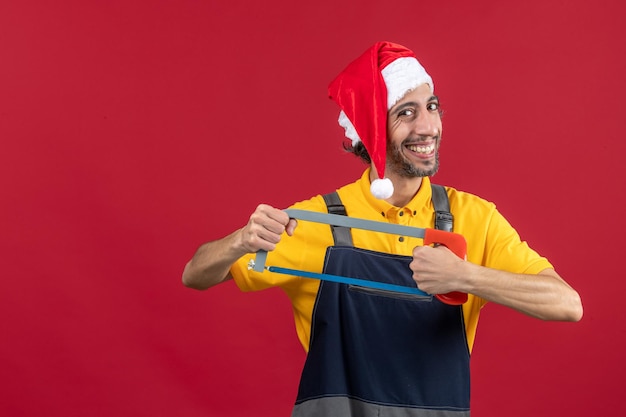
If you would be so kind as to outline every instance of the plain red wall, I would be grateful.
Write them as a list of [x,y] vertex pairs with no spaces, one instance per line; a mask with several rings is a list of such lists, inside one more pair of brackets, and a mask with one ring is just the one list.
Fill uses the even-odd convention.
[[413,48],[434,78],[445,112],[441,170],[434,180],[491,199],[535,249],[546,255],[582,296],[586,310],[580,324],[539,322],[495,305],[485,307],[473,356],[473,416],[615,415],[621,407],[626,329],[621,298],[626,288],[623,268],[625,119],[625,13],[621,1],[458,1],[442,2],[324,1],[309,2],[245,1],[14,1],[0,2],[0,270],[2,274],[0,293],[0,416],[287,416],[290,412],[304,355],[296,340],[288,301],[279,290],[241,294],[232,282],[204,293],[187,289],[179,282],[183,267],[199,244],[222,236],[241,225],[260,201],[281,207],[353,181],[364,167],[341,150],[342,132],[336,123],[338,109],[326,96],[326,86],[346,64],[376,40],[392,40]]

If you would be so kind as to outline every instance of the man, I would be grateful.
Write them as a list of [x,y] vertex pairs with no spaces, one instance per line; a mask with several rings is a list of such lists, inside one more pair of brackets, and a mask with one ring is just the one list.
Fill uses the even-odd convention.
[[[267,205],[259,205],[245,226],[222,239],[202,245],[184,269],[183,284],[201,290],[233,278],[243,291],[279,286],[284,289],[292,302],[298,336],[307,353],[293,416],[469,416],[469,359],[480,310],[489,300],[544,320],[579,321],[583,313],[579,296],[555,271],[550,263],[527,246],[492,204],[475,196],[447,187],[446,191],[454,221],[454,231],[467,239],[467,259],[458,256],[444,246],[427,246],[422,239],[368,231],[355,228],[348,229],[348,243],[335,244],[334,229],[325,224],[291,219],[287,213]],[[346,216],[422,228],[434,227],[433,195],[429,177],[437,171],[442,128],[438,98],[434,94],[434,82],[409,49],[390,42],[378,42],[354,61],[330,84],[329,95],[341,108],[339,122],[352,142],[347,148],[371,163],[360,179],[337,190],[338,203],[326,202],[322,195],[293,205],[297,209],[325,213],[329,204],[345,208]],[[269,251],[267,263],[292,269],[417,287],[427,295],[416,295],[289,275],[251,270],[248,266],[255,251]],[[463,305],[449,305],[432,296],[454,292],[469,294]]]

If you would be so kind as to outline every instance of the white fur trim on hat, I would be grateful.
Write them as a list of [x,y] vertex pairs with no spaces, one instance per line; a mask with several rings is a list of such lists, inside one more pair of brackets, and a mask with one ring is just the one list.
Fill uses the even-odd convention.
[[[431,78],[417,59],[410,57],[403,57],[397,59],[388,65],[381,71],[387,90],[387,108],[388,110],[409,91],[413,90],[422,84],[428,84],[434,93],[434,84]],[[338,120],[339,125],[344,128],[346,137],[352,141],[352,146],[355,146],[361,140],[354,126],[345,113],[341,110]]]
[[339,125],[345,129],[345,136],[352,140],[352,146],[354,146],[361,141],[359,136],[356,131],[355,127],[343,111],[341,111],[339,115],[338,121]]
[[382,69],[381,73],[385,82],[387,90],[387,108],[388,110],[409,91],[413,90],[422,84],[428,84],[434,93],[434,85],[432,79],[425,70],[418,60],[412,57],[402,57],[395,60]]

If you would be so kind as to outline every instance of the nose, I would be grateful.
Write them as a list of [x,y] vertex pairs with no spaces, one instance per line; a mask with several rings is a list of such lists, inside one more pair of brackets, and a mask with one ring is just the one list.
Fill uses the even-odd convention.
[[414,131],[417,135],[424,136],[439,136],[441,129],[441,120],[438,112],[428,111],[427,109],[423,109],[419,114],[415,121]]

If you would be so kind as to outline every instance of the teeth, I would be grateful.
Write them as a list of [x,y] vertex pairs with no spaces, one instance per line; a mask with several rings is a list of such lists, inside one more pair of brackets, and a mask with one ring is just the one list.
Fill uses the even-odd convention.
[[413,152],[420,153],[430,153],[435,150],[435,146],[436,145],[433,144],[426,146],[411,145],[407,147]]

